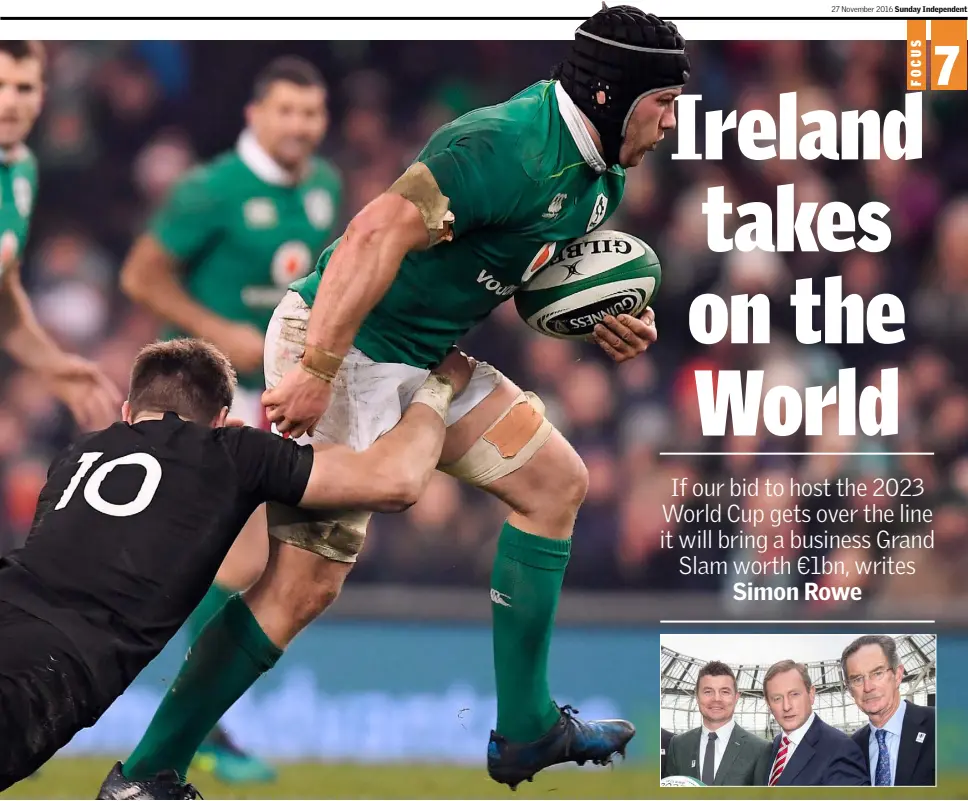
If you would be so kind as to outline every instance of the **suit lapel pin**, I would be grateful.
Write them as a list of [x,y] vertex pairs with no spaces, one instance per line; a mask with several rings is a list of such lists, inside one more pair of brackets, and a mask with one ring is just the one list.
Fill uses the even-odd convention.
[[696,767],[696,760],[692,760],[691,763],[691,767],[694,768]]
[[926,733],[924,732],[919,732],[916,737],[916,742],[920,744],[924,742],[926,738]]

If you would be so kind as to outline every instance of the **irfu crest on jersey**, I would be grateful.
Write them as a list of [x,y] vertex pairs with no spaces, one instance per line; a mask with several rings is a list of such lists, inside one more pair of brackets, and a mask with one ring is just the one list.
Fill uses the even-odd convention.
[[604,193],[600,193],[596,199],[586,230],[586,234],[590,232],[599,225],[600,225],[605,218],[608,205],[608,198]]

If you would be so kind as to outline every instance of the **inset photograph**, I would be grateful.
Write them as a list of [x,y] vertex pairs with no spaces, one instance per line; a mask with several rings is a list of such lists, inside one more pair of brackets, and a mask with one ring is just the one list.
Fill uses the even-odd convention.
[[667,634],[661,637],[661,787],[727,786],[936,786],[936,634],[694,634]]

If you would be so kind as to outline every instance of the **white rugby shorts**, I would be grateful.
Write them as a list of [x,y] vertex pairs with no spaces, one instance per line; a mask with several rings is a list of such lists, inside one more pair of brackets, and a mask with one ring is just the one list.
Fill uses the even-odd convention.
[[[398,363],[377,363],[353,347],[347,355],[333,384],[330,406],[316,428],[313,439],[322,442],[344,444],[358,451],[365,449],[397,424],[416,391],[428,376],[429,370]],[[274,387],[288,371],[297,367],[305,345],[310,309],[297,292],[289,291],[275,310],[266,333],[265,374],[267,387]],[[500,372],[487,363],[479,362],[467,388],[452,402],[446,424],[451,425],[463,417],[489,395],[502,379]]]

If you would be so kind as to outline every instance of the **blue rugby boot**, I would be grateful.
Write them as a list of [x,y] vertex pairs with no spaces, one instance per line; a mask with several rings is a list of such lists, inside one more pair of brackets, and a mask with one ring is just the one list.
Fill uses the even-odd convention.
[[258,757],[244,751],[233,742],[220,723],[208,736],[197,751],[192,763],[192,768],[209,773],[219,780],[227,784],[268,783],[276,780],[277,772],[273,767]]
[[616,753],[624,757],[626,748],[635,733],[635,727],[629,722],[621,720],[583,721],[577,718],[578,710],[567,705],[560,708],[560,719],[545,736],[531,743],[512,743],[492,730],[487,755],[487,766],[490,777],[500,783],[506,784],[513,790],[524,780],[532,781],[535,774],[549,766],[570,762],[582,765],[589,761],[602,765],[609,764]]

